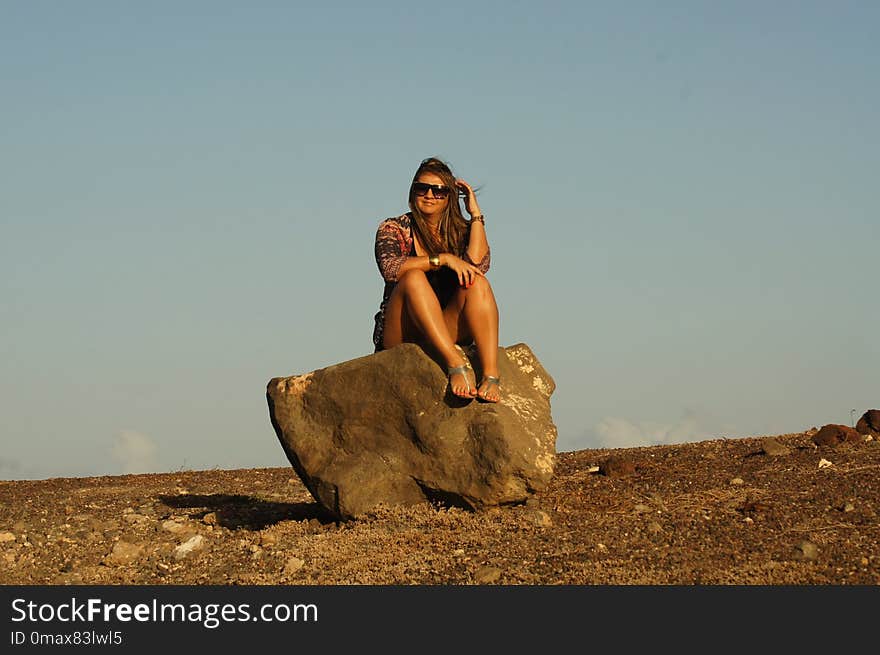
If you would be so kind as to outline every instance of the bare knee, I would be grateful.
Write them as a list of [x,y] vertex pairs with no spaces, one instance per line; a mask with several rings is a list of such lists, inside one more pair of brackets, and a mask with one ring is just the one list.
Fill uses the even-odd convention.
[[401,290],[401,292],[407,293],[417,289],[422,289],[425,285],[429,285],[426,275],[423,271],[416,269],[410,269],[402,274],[398,279],[396,288]]
[[475,277],[473,284],[466,288],[461,289],[467,302],[485,302],[490,300],[494,300],[491,285],[487,278],[483,274]]

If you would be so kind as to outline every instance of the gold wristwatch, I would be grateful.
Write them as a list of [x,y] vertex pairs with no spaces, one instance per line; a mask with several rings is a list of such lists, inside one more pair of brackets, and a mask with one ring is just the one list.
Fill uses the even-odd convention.
[[436,269],[440,267],[440,259],[439,255],[435,255],[433,256],[429,256],[429,264],[430,264],[432,268]]

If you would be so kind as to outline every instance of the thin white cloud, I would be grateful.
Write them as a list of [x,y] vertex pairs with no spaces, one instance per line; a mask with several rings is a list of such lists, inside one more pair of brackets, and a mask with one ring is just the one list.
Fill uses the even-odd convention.
[[156,471],[156,459],[157,447],[154,441],[148,436],[132,430],[123,430],[115,436],[112,448],[112,457],[121,465],[123,474],[136,473],[148,473]]
[[665,424],[653,422],[635,422],[628,419],[617,417],[605,417],[593,429],[598,441],[598,446],[602,448],[627,448],[663,444],[670,444],[691,442],[704,440],[712,438],[708,432],[701,428],[699,418],[692,412],[687,412],[680,420],[672,424]]

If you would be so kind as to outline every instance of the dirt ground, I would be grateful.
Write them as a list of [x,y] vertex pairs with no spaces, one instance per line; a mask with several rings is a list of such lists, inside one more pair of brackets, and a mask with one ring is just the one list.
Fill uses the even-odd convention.
[[880,580],[880,446],[876,440],[818,448],[811,441],[812,432],[613,450],[588,450],[558,453],[556,471],[548,487],[524,504],[475,512],[429,505],[379,509],[366,518],[339,524],[325,515],[290,468],[184,471],[173,473],[0,482],[0,580],[3,584],[194,585],[802,585],[877,585]]

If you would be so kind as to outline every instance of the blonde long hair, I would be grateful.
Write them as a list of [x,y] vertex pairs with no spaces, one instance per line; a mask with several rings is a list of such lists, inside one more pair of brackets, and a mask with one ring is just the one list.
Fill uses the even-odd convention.
[[463,216],[459,203],[459,192],[454,174],[448,164],[437,158],[431,156],[421,162],[413,177],[414,184],[422,173],[431,173],[439,177],[449,189],[448,201],[439,222],[439,241],[435,239],[428,227],[427,221],[414,202],[415,195],[411,184],[409,192],[409,205],[413,218],[412,227],[421,244],[428,250],[431,257],[442,252],[450,252],[460,257],[464,254],[467,244],[465,239],[469,228],[469,223]]

